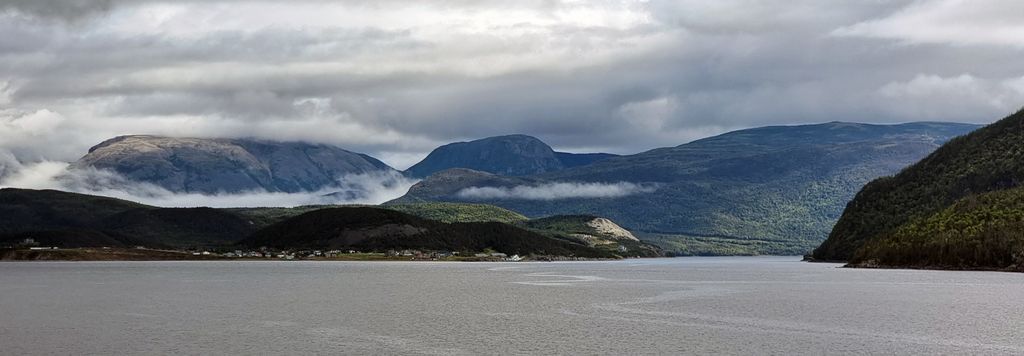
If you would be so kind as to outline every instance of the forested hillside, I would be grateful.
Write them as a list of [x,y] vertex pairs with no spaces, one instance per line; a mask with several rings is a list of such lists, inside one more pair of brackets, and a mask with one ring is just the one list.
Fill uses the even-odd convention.
[[968,269],[979,268],[1007,268],[1024,271],[1024,188],[1016,188],[967,197],[940,211],[924,218],[919,218],[870,240],[855,253],[850,263],[859,266],[906,266]]
[[[883,239],[902,226],[919,219],[925,219],[949,207],[959,200],[971,196],[1018,187],[1024,180],[1024,111],[1020,111],[1002,120],[964,136],[952,140],[919,162],[903,170],[893,177],[880,178],[865,186],[849,204],[827,240],[813,252],[813,258],[820,260],[848,260],[854,257],[859,249],[869,240],[878,238]],[[860,259],[868,259],[876,256],[870,254],[860,254]],[[934,226],[934,223],[923,222],[924,226]],[[908,231],[899,236],[913,235]]]
[[388,249],[416,249],[462,251],[470,252],[492,250],[509,254],[616,258],[614,254],[579,244],[546,236],[511,225],[497,222],[443,223],[425,219],[393,210],[370,207],[344,207],[322,209],[303,214],[272,225],[259,231],[241,243],[249,247],[296,248],[321,248],[328,249],[351,248],[367,251],[382,251]]
[[[662,247],[680,254],[806,254],[819,245],[828,235],[847,202],[868,182],[878,177],[893,174],[926,156],[949,139],[976,129],[976,125],[948,123],[914,123],[898,125],[880,125],[835,122],[813,125],[763,127],[732,132],[673,147],[657,149],[635,155],[612,157],[587,165],[534,175],[511,177],[463,169],[441,171],[416,184],[398,202],[446,201],[494,204],[532,217],[584,214],[606,217],[643,237],[653,237]],[[624,183],[642,185],[645,189],[633,189],[627,194],[604,197],[574,197],[569,194],[563,198],[524,197],[507,194],[492,197],[467,195],[464,190],[473,187],[495,187],[510,192],[524,190],[543,191],[553,183],[599,184],[610,190],[618,189]]]

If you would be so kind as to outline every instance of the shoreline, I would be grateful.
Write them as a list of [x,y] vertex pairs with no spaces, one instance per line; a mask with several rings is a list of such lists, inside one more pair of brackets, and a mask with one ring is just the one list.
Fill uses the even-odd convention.
[[[633,257],[618,259],[553,256],[527,256],[519,261],[510,261],[499,258],[487,257],[470,257],[422,258],[403,256],[390,256],[384,253],[366,253],[342,254],[335,257],[303,257],[291,259],[285,259],[273,257],[228,257],[214,254],[208,255],[196,255],[189,251],[173,250],[129,248],[63,248],[46,250],[0,249],[0,263],[79,262],[224,262],[228,261],[251,262],[436,262],[460,263],[465,262],[504,262],[508,263],[523,262],[588,262],[619,261],[635,259],[677,258],[675,257]],[[843,264],[837,268],[849,269],[908,270],[982,272],[1024,273],[1024,268],[1016,268],[972,267],[968,268],[947,266],[902,266],[867,264],[863,263],[853,264],[843,261],[825,261],[804,258],[798,262],[828,264]],[[679,256],[683,257],[745,257],[743,256]]]
[[511,261],[498,257],[454,256],[439,258],[400,256],[391,256],[384,253],[366,253],[340,254],[335,257],[300,257],[287,259],[274,257],[228,257],[215,254],[197,255],[189,251],[129,248],[62,248],[60,249],[30,250],[22,249],[0,249],[0,262],[68,262],[167,261],[277,261],[283,262],[300,261],[317,261],[326,262],[330,261],[349,262],[357,261],[374,262],[527,262],[594,261],[617,261],[631,258],[616,259],[557,256],[526,256],[520,261]]
[[870,269],[893,270],[919,270],[942,271],[986,272],[1024,273],[1024,267],[1007,267],[1003,268],[991,267],[965,267],[943,266],[905,266],[883,265],[860,263],[856,264],[841,262],[839,263],[845,263],[841,268],[858,269]]

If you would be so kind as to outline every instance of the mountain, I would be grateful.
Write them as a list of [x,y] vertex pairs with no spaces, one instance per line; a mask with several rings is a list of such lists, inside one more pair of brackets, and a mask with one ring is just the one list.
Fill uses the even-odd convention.
[[507,224],[492,222],[453,223],[449,224],[428,220],[393,210],[370,207],[344,207],[317,210],[294,217],[262,229],[241,243],[251,247],[345,249],[349,248],[367,251],[383,251],[389,249],[418,249],[475,252],[489,249],[508,254],[572,256],[583,257],[615,257],[615,255],[580,244],[552,238]]
[[517,177],[504,176],[491,173],[462,168],[453,168],[440,171],[413,185],[404,196],[384,204],[428,202],[441,198],[456,195],[463,189],[469,187],[509,187],[513,186],[539,184],[540,180]]
[[122,247],[140,245],[155,247],[200,247],[229,244],[240,240],[256,230],[250,222],[236,215],[223,210],[206,208],[157,208],[117,199],[49,190],[8,189],[0,189],[0,246],[31,238],[45,245],[63,247]]
[[610,220],[594,216],[582,215],[561,215],[531,220],[525,223],[526,226],[535,229],[550,231],[558,231],[576,235],[580,238],[589,241],[588,244],[608,244],[627,241],[639,242],[639,240],[630,232],[622,228]]
[[526,217],[516,212],[495,206],[482,204],[448,203],[442,202],[432,203],[394,204],[384,205],[380,208],[394,210],[422,218],[446,223],[467,222],[499,222],[509,224],[516,224],[529,220]]
[[866,241],[854,254],[850,261],[852,266],[869,267],[883,266],[892,267],[938,268],[949,269],[998,269],[1024,271],[1024,188],[1020,187],[964,197],[941,211],[922,218],[918,218]]
[[406,174],[415,177],[425,177],[442,170],[454,168],[462,168],[502,175],[513,176],[529,175],[560,170],[565,168],[585,165],[615,156],[603,153],[589,154],[579,154],[556,152],[549,146],[537,138],[525,135],[507,135],[481,139],[473,141],[452,143],[439,147],[431,152],[425,159],[406,170]]
[[[766,127],[736,131],[673,147],[657,149],[638,154],[608,158],[588,165],[524,176],[507,177],[469,170],[447,170],[426,178],[396,202],[448,201],[492,204],[520,212],[529,217],[571,214],[585,214],[608,217],[642,237],[657,241],[667,249],[687,254],[760,254],[801,254],[811,250],[826,238],[843,207],[864,184],[877,177],[892,174],[926,156],[947,140],[976,129],[976,125],[945,123],[915,123],[896,125],[879,125],[833,122],[826,124]],[[644,184],[657,189],[638,190],[608,197],[527,199],[506,194],[493,197],[466,194],[466,189],[473,187],[501,187],[514,192],[517,186],[541,190],[558,182],[589,184],[612,191],[621,188],[621,183]],[[707,246],[706,250],[693,250],[690,246]]]
[[[580,215],[566,216],[554,216],[531,220],[516,212],[495,206],[482,204],[436,202],[425,203],[387,204],[376,207],[410,215],[423,219],[445,223],[469,223],[498,222],[530,230],[549,237],[576,243],[614,254],[633,256],[652,257],[665,255],[658,247],[642,242],[629,232],[610,220],[600,217]],[[282,221],[306,213],[325,208],[327,206],[309,206],[293,208],[249,208],[227,209],[245,217],[256,225],[262,228],[275,222]],[[369,207],[367,206],[348,206],[352,207]]]
[[[1020,240],[1019,191],[1012,190],[1024,183],[1024,110],[964,136],[950,141],[922,160],[891,177],[880,178],[866,185],[847,206],[828,239],[815,250],[812,257],[819,260],[847,260],[855,264],[879,263],[897,266],[924,264],[967,267],[1006,267],[1005,258],[990,255],[1022,254],[1019,245],[1015,251],[1005,250]],[[991,244],[1007,244],[1001,248]]]
[[580,243],[592,247],[624,255],[651,257],[663,256],[661,249],[655,246],[642,242],[629,231],[624,229],[609,219],[588,215],[559,215],[526,221],[520,224],[530,229]]
[[[154,248],[190,249],[236,248],[239,244],[252,247],[299,248],[355,248],[366,251],[380,251],[405,248],[478,252],[490,249],[509,254],[617,258],[625,253],[613,248],[599,248],[551,229],[539,231],[524,226],[526,217],[498,207],[476,204],[435,203],[392,205],[385,208],[361,206],[338,207],[324,206],[309,206],[293,208],[248,208],[226,209],[198,208],[158,208],[117,199],[51,190],[10,189],[0,189],[0,246],[15,246],[29,238],[41,245],[65,248],[84,247],[123,247],[142,246]],[[603,239],[618,239],[630,247],[629,255],[648,256],[649,246],[640,246],[610,221],[602,221],[593,234]]]
[[[425,219],[447,223],[464,222],[498,222],[510,224],[516,224],[528,220],[525,216],[513,211],[490,205],[462,203],[441,203],[425,202],[425,203],[391,204],[376,207],[393,210],[412,215]],[[258,228],[263,228],[278,222],[312,211],[339,206],[333,205],[312,205],[288,208],[280,207],[239,208],[228,208],[223,210],[239,215]],[[365,205],[346,205],[350,207],[365,207]]]
[[567,168],[587,165],[610,158],[617,157],[619,155],[604,153],[577,153],[555,152],[555,157],[561,162],[563,166]]
[[314,191],[335,185],[338,179],[348,174],[360,174],[378,172],[395,172],[392,168],[372,157],[331,146],[294,142],[275,142],[241,139],[176,138],[144,135],[118,136],[91,148],[87,155],[71,165],[72,169],[94,168],[112,170],[132,180],[155,184],[175,192],[215,193],[222,192],[239,192],[260,189],[272,192]]

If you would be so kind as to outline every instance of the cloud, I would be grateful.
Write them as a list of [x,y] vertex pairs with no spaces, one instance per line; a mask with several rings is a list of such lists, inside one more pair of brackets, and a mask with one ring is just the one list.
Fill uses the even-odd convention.
[[59,137],[59,132],[66,120],[63,115],[46,109],[42,109],[30,112],[8,109],[0,109],[0,149],[9,148],[19,148],[17,156],[27,158],[44,156],[55,148],[42,143],[49,143],[54,136]]
[[55,179],[65,171],[68,165],[60,162],[41,162],[23,165],[16,161],[8,161],[5,165],[5,173],[0,182],[0,188],[12,187],[30,189],[58,189],[63,187]]
[[0,2],[0,10],[12,11],[23,14],[43,18],[53,18],[71,21],[94,15],[94,14],[105,12],[111,8],[113,0],[5,0]]
[[832,34],[839,36],[893,39],[911,43],[928,43],[966,45],[984,45],[1024,47],[1024,2],[1013,0],[936,0],[932,1],[918,1],[903,9],[883,18],[869,20],[836,29]]
[[379,204],[400,197],[417,181],[409,179],[396,172],[382,172],[347,175],[339,178],[337,184],[317,191],[290,193],[269,192],[260,190],[239,193],[217,194],[175,193],[153,184],[131,181],[111,171],[92,169],[67,170],[68,163],[47,161],[28,164],[22,164],[0,150],[0,188],[11,187],[30,189],[54,189],[79,193],[112,197],[160,207],[291,207],[305,205],[350,204]]
[[1013,78],[984,78],[965,73],[960,75],[945,77],[933,74],[919,74],[906,81],[894,81],[886,84],[878,89],[881,103],[888,103],[887,107],[897,115],[910,118],[927,119],[944,119],[960,117],[979,112],[990,113],[994,118],[1011,113],[1007,108],[1024,106],[1024,76]]
[[[1021,106],[1010,85],[990,85],[981,91],[1004,99],[963,106],[979,110],[929,111],[920,108],[960,99],[928,93],[903,102],[879,92],[881,87],[913,80],[919,73],[953,79],[964,73],[996,84],[1024,76],[1018,1],[854,1],[826,2],[810,0],[636,1],[526,1],[452,0],[413,2],[386,0],[308,1],[0,0],[0,132],[0,146],[26,161],[74,161],[95,143],[120,134],[152,134],[193,137],[245,137],[325,143],[383,158],[388,163],[402,168],[441,144],[509,133],[533,134],[561,150],[634,153],[740,128],[839,120],[884,123],[926,119],[988,123]],[[23,135],[36,122],[51,129]]]
[[15,156],[11,152],[0,150],[0,182],[2,182],[9,176],[13,174],[21,168],[21,164]]
[[468,199],[481,199],[546,200],[608,198],[616,198],[643,193],[650,193],[657,190],[657,186],[652,184],[638,184],[626,182],[613,183],[609,184],[601,183],[556,182],[532,186],[498,187],[473,187],[465,188],[456,193],[458,197]]

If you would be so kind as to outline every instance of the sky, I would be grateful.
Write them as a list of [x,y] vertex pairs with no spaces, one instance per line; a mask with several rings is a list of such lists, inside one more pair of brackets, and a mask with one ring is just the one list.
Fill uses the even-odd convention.
[[769,125],[846,121],[880,123],[922,121],[992,122],[1024,106],[1024,0],[936,0],[902,1],[861,0],[491,1],[300,0],[283,2],[235,0],[172,1],[120,0],[0,0],[0,155],[24,164],[76,160],[92,146],[115,135],[144,134],[196,137],[242,137],[325,143],[372,155],[402,170],[441,144],[511,133],[530,134],[564,151],[630,153],[679,144],[731,130]]

